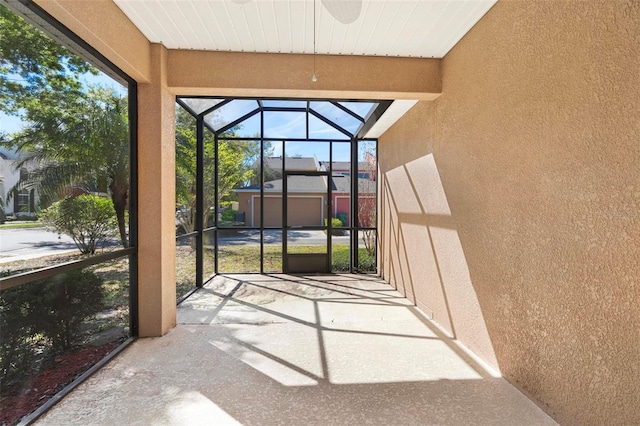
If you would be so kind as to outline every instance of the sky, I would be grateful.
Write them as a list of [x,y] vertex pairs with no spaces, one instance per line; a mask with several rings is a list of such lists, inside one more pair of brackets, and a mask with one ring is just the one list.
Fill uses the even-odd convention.
[[[273,112],[265,111],[265,137],[282,139],[306,137],[306,113],[300,112]],[[215,129],[219,129],[256,109],[258,105],[255,100],[242,100],[238,99],[222,107],[215,113],[210,115],[208,121]],[[301,156],[305,157],[314,156],[321,161],[329,161],[329,144],[325,142],[300,142],[286,141],[285,146],[286,156]],[[355,133],[361,122],[328,102],[311,102],[310,107],[322,115],[328,118],[348,131]],[[315,138],[343,140],[349,140],[347,136],[314,116],[310,115],[309,131],[311,139]],[[260,132],[260,118],[258,113],[243,122],[236,132],[240,137],[258,137]],[[348,142],[333,143],[332,161],[350,161],[350,150]],[[364,117],[375,104],[372,103],[344,102],[343,106]],[[306,101],[288,101],[264,100],[263,106],[298,107],[306,107]],[[198,113],[215,104],[213,100],[198,100],[190,104]],[[272,146],[274,156],[282,156],[283,142],[273,141]]]

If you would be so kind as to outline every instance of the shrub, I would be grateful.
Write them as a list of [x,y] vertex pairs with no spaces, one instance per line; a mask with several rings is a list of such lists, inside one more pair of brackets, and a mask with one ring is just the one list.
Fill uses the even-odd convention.
[[348,272],[350,268],[350,255],[349,246],[345,246],[338,248],[334,248],[331,258],[332,266],[332,272]]
[[[342,221],[338,218],[333,217],[335,218],[331,218],[332,234],[330,235],[339,236],[343,234],[343,229],[339,229],[344,225],[342,225]],[[328,226],[328,219],[324,219],[324,222],[325,226]],[[325,235],[327,233],[326,229],[325,231]]]
[[367,252],[370,257],[374,257],[376,248],[377,234],[376,230],[370,229],[362,230],[362,239]]
[[377,272],[376,263],[375,250],[373,254],[369,252],[369,249],[364,249],[360,248],[359,251],[358,262],[359,260],[359,266],[357,269],[362,272],[369,272],[373,273]]
[[27,288],[23,286],[9,289],[0,292],[0,330],[2,330],[2,337],[0,341],[0,385],[17,380],[20,372],[25,371],[33,360],[35,354],[28,339],[33,333],[33,326],[26,321],[26,316],[29,300]]
[[80,325],[84,320],[102,310],[104,293],[103,282],[95,273],[85,270],[74,270],[0,292],[0,325],[2,332],[0,348],[0,381],[4,383],[17,379],[23,373],[27,372],[31,362],[47,341],[54,350],[64,350],[70,348],[78,339]]
[[[350,265],[350,254],[348,246],[343,247],[345,248],[340,247],[333,250],[332,255],[332,272],[348,272]],[[375,256],[370,255],[365,248],[359,248],[358,255],[358,260],[359,264],[356,270],[362,272],[376,272],[376,261]]]
[[221,219],[224,221],[235,221],[236,213],[239,211],[235,210],[227,209],[229,210],[224,210],[221,215]]
[[83,270],[76,270],[63,274],[57,275],[31,284],[33,304],[37,309],[30,311],[30,321],[38,331],[50,339],[55,349],[67,349],[71,347],[77,334],[78,326],[87,318],[102,310],[104,293],[101,280],[94,272]]
[[16,212],[14,215],[16,219],[16,220],[25,221],[34,221],[34,222],[38,220],[38,216],[37,216],[33,213]]
[[53,204],[42,213],[42,222],[48,228],[71,237],[82,254],[94,254],[98,246],[102,244],[109,238],[113,237],[118,231],[114,207],[110,199],[87,194],[74,197],[68,197]]

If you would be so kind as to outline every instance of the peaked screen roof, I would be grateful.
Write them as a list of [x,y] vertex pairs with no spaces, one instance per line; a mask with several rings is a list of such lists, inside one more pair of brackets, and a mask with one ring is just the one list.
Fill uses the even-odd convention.
[[263,137],[278,139],[348,140],[356,136],[363,138],[368,130],[392,102],[354,101],[347,102],[327,100],[253,99],[201,97],[179,97],[178,102],[195,116],[202,116],[205,123],[210,130],[219,135],[232,129],[242,137],[259,137],[261,132],[260,113],[264,114],[265,122],[270,122],[269,127],[265,126]]

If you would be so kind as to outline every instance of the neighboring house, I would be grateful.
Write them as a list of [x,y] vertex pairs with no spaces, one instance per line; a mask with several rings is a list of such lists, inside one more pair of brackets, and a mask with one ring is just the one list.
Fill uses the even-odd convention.
[[[321,163],[314,157],[286,157],[284,163],[288,171],[317,171],[321,170]],[[265,163],[265,169],[271,169],[282,172],[283,168],[283,160],[282,156],[278,156],[274,157],[267,157],[264,159]]]
[[34,190],[26,191],[21,191],[16,194],[10,194],[11,189],[15,186],[20,179],[21,173],[24,173],[24,170],[16,170],[15,165],[16,159],[7,154],[0,152],[0,196],[4,202],[4,209],[5,215],[17,215],[34,216],[37,200],[37,195]]
[[[327,177],[321,176],[295,176],[289,176],[287,185],[288,203],[287,213],[289,226],[313,225],[318,226],[324,225],[324,219],[328,217],[327,206]],[[282,227],[282,203],[283,179],[276,179],[264,183],[264,227]],[[238,211],[245,214],[245,225],[253,227],[260,227],[260,184],[243,187],[235,190],[238,195]],[[337,217],[341,214],[346,214],[348,227],[351,223],[349,206],[351,182],[351,177],[337,174],[331,177],[332,191],[332,217]],[[358,179],[359,191],[359,206],[360,226],[372,226],[374,219],[376,182],[369,179]]]
[[[351,176],[351,163],[342,161],[335,161],[330,164],[329,162],[320,162],[321,166],[328,170],[332,171],[335,174],[341,174],[347,176]],[[358,163],[358,177],[363,179],[376,180],[376,172],[375,163],[367,161],[362,161]]]
[[[319,161],[314,157],[286,157],[285,162],[286,170],[291,171],[332,171],[334,175],[338,175],[351,176],[351,163],[348,161],[335,161],[330,163],[329,161]],[[375,180],[376,170],[375,157],[366,152],[365,161],[358,162],[358,178],[365,179]],[[283,164],[282,156],[275,157],[265,157],[265,170],[272,170],[282,172]],[[256,170],[259,165],[259,160],[256,164]]]
[[[320,162],[314,157],[285,157],[284,163],[282,156],[264,157],[264,177],[265,181],[269,181],[282,178],[283,174],[283,164],[285,165],[287,171],[314,171],[312,172],[324,170],[322,167]],[[252,179],[245,184],[249,185],[254,185],[259,183],[260,167],[260,160],[257,160],[253,167],[255,173]]]

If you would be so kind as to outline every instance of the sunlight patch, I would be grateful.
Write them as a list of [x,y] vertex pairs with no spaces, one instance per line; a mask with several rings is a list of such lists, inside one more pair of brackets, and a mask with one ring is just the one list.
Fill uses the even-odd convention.
[[285,360],[276,360],[274,355],[270,357],[265,354],[258,353],[238,344],[231,342],[213,342],[212,340],[211,344],[217,348],[234,357],[249,366],[285,386],[314,386],[319,384],[316,380],[296,370],[294,365],[287,366]]
[[202,394],[194,391],[181,393],[175,401],[169,404],[166,409],[168,424],[210,425],[212,424],[219,425],[242,425],[226,412]]

